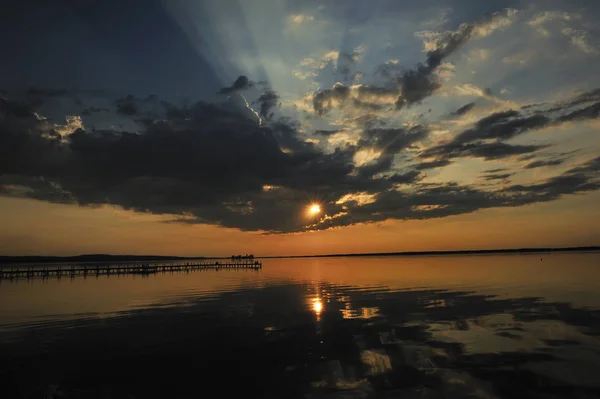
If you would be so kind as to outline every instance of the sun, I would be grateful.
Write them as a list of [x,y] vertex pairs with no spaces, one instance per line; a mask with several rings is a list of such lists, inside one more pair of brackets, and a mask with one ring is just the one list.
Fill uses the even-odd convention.
[[320,205],[316,204],[312,204],[309,209],[309,213],[313,215],[319,214],[321,212],[321,208]]

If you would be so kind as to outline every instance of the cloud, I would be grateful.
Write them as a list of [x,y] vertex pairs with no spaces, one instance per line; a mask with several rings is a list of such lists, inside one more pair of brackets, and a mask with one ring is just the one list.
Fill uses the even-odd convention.
[[[260,230],[276,232],[303,231],[306,223],[300,217],[306,204],[305,193],[314,189],[324,193],[324,200],[333,201],[355,190],[373,193],[392,188],[397,180],[373,179],[370,174],[389,171],[390,164],[381,164],[378,170],[370,172],[355,167],[353,162],[354,148],[336,149],[331,153],[322,153],[311,143],[303,142],[293,122],[281,118],[265,128],[236,104],[225,103],[221,105],[201,102],[185,107],[165,106],[164,115],[145,125],[145,130],[135,133],[107,130],[85,131],[80,127],[65,138],[29,108],[13,102],[3,101],[1,111],[8,116],[0,124],[0,152],[0,184],[12,193],[19,192],[33,198],[49,201],[71,202],[83,205],[113,204],[136,211],[179,215],[199,223],[208,223],[248,230]],[[266,185],[280,188],[265,192],[262,188]]]
[[453,116],[461,116],[467,113],[472,110],[475,106],[475,102],[471,102],[459,108],[455,111],[450,114]]
[[505,171],[508,169],[504,168],[495,168],[497,169],[492,169],[484,171],[483,173],[488,174],[492,174]]
[[[274,83],[283,79],[281,94],[243,75],[219,91],[227,100],[178,104],[120,95],[103,96],[111,106],[104,126],[111,126],[116,112],[119,122],[131,120],[120,128],[93,129],[72,111],[66,121],[47,119],[57,116],[27,104],[8,100],[0,103],[0,194],[88,206],[108,204],[136,211],[169,215],[177,222],[210,224],[250,231],[285,233],[327,228],[392,219],[425,219],[464,214],[487,208],[516,207],[598,189],[598,168],[592,160],[558,174],[564,167],[526,174],[531,183],[516,185],[509,181],[517,168],[532,169],[564,163],[565,154],[544,155],[551,137],[543,136],[550,127],[597,119],[600,105],[600,90],[596,89],[559,102],[542,102],[535,92],[526,100],[537,104],[527,107],[516,102],[531,94],[494,71],[474,76],[452,65],[464,65],[462,56],[452,60],[464,45],[509,27],[518,14],[507,10],[448,31],[424,33],[425,49],[420,63],[405,66],[387,49],[382,57],[390,61],[381,66],[370,57],[380,51],[374,41],[367,41],[369,57],[362,58],[363,48],[343,52],[353,40],[325,43],[296,65],[300,77],[319,76],[314,82],[293,79],[290,85],[283,84],[288,77],[268,74]],[[482,164],[468,160],[474,158],[507,166],[486,171],[469,184],[453,182],[431,183],[456,176],[456,170]],[[322,218],[304,218],[309,199],[318,195],[323,211]],[[515,103],[495,98],[485,84],[493,84],[494,92],[507,87]],[[476,103],[453,99],[451,108],[437,105],[456,95],[479,97]],[[352,76],[356,68],[375,73],[363,73],[359,84],[341,79],[340,75]],[[89,107],[82,112],[83,117],[106,109]],[[310,90],[301,100],[292,97],[296,90]],[[461,120],[437,120],[464,103],[450,115]],[[450,73],[456,74],[451,87],[443,88]],[[426,107],[415,106],[437,93]],[[289,22],[298,25],[310,20],[303,17]],[[535,142],[526,134],[536,132]]]
[[557,11],[546,11],[537,14],[527,22],[529,25],[537,30],[537,32],[544,36],[549,36],[550,32],[546,29],[545,25],[557,21],[562,22],[566,22],[581,19],[581,15],[572,13]]
[[259,104],[259,115],[266,119],[271,119],[273,115],[270,111],[277,106],[280,98],[278,94],[272,90],[268,89],[263,92],[255,102]]
[[318,115],[322,115],[327,112],[334,107],[338,107],[345,102],[348,98],[350,94],[350,88],[338,82],[331,89],[327,89],[320,92],[314,96],[313,101],[313,105],[314,109]]
[[554,200],[564,195],[594,191],[600,189],[600,156],[569,170],[561,175],[550,178],[543,182],[529,185],[515,185],[507,188],[507,192],[518,195],[525,202],[530,203]]
[[[0,174],[1,195],[24,196],[40,200],[89,206],[109,204],[136,211],[171,215],[178,222],[212,224],[244,230],[282,233],[334,227],[390,219],[426,219],[466,213],[490,207],[512,207],[530,203],[553,200],[561,196],[600,189],[600,157],[579,165],[558,176],[528,185],[514,185],[498,190],[485,186],[462,185],[455,183],[435,184],[425,183],[423,171],[436,165],[424,163],[396,169],[394,157],[428,137],[428,128],[421,126],[388,129],[367,124],[360,146],[347,145],[325,152],[312,142],[305,142],[293,120],[280,117],[264,127],[243,104],[230,100],[222,104],[200,102],[179,107],[165,103],[163,114],[142,126],[140,131],[134,133],[114,130],[85,130],[81,127],[63,137],[52,124],[26,105],[6,100],[0,102]],[[535,151],[539,147],[493,143],[464,143],[455,150],[462,156],[474,156],[492,159]],[[305,194],[318,192],[324,214],[321,219],[310,221],[302,218],[308,202]],[[367,146],[380,155],[358,166],[355,162],[356,153]],[[493,171],[484,180],[493,180],[508,177]],[[343,201],[358,193],[369,200]],[[438,166],[449,163],[449,156],[435,162]],[[489,123],[501,123],[502,117],[488,119]],[[579,100],[590,97],[591,92],[578,96]],[[73,128],[77,118],[69,120]]]
[[487,160],[499,159],[536,152],[546,146],[534,145],[511,145],[503,142],[526,133],[551,126],[555,126],[571,122],[578,122],[598,118],[600,114],[600,101],[596,102],[600,94],[598,90],[592,90],[568,100],[548,107],[531,110],[536,107],[523,107],[519,110],[511,110],[496,112],[482,118],[475,123],[472,128],[465,130],[446,142],[426,149],[418,156],[422,158],[438,158],[438,160],[466,157],[478,157]]
[[337,108],[347,108],[365,111],[375,111],[383,109],[387,106],[387,108],[392,108],[397,98],[397,94],[396,90],[391,90],[387,88],[375,86],[361,85],[346,86],[338,81],[332,88],[320,91],[313,98],[313,109],[319,115],[324,115],[332,109]]
[[339,60],[343,60],[346,62],[354,64],[360,61],[362,53],[364,52],[364,48],[359,47],[358,48],[351,52],[340,52],[339,55],[338,62]]
[[66,117],[66,125],[54,125],[53,130],[61,136],[64,137],[69,135],[78,130],[83,128],[83,122],[80,116],[70,115]]
[[533,169],[542,167],[547,166],[555,166],[563,164],[566,161],[563,159],[553,159],[549,160],[540,160],[534,161],[524,166],[524,169]]
[[481,178],[487,181],[491,181],[500,180],[505,181],[510,177],[514,175],[514,173],[506,173],[502,174],[486,174]]
[[123,115],[130,116],[134,115],[138,113],[138,108],[136,104],[136,100],[134,96],[130,95],[126,97],[115,100],[116,109],[116,113]]
[[406,148],[416,142],[425,139],[428,135],[428,130],[422,126],[417,126],[410,128],[372,128],[366,129],[361,139],[358,143],[359,147],[368,148],[375,148],[385,155],[395,154]]
[[479,120],[472,129],[466,130],[454,138],[453,143],[466,143],[478,140],[493,139],[506,140],[514,137],[527,131],[544,127],[550,123],[550,119],[543,115],[522,116],[518,111],[508,110],[510,111],[499,112],[488,116]]
[[247,76],[241,75],[233,82],[231,86],[225,87],[219,90],[219,94],[223,94],[227,95],[239,91],[246,90],[254,86],[254,82],[250,81]]
[[[437,71],[442,65],[444,60],[470,40],[487,36],[496,30],[510,25],[517,12],[513,10],[506,11],[493,14],[479,21],[468,24],[462,24],[456,31],[436,32],[421,32],[419,36],[425,38],[426,60],[411,69],[405,70],[396,62],[388,62],[378,67],[376,73],[388,79],[386,83],[380,86],[370,85],[362,85],[358,90],[337,83],[331,88],[322,90],[315,95],[313,101],[314,111],[319,115],[323,115],[332,109],[359,105],[364,109],[374,109],[389,103],[391,97],[396,110],[420,102],[434,93],[441,87],[441,83],[438,79]],[[351,97],[355,101],[348,101]]]
[[535,27],[542,25],[548,22],[559,20],[560,21],[569,21],[582,18],[580,14],[575,14],[566,12],[556,11],[545,11],[535,15],[535,16],[528,21],[528,24]]
[[89,116],[95,113],[105,112],[109,112],[109,108],[99,107],[90,106],[90,107],[84,109],[81,113],[82,116]]
[[429,148],[420,154],[421,158],[439,157],[442,159],[465,158],[482,158],[486,160],[496,160],[535,152],[539,150],[548,147],[539,145],[512,145],[500,142],[492,142],[488,143],[469,143],[465,144],[457,143],[453,143]]
[[342,132],[345,130],[341,129],[334,129],[332,130],[315,130],[315,134],[328,137]]
[[583,52],[587,54],[597,54],[597,49],[589,43],[590,39],[589,34],[585,31],[572,28],[562,28],[561,33],[569,38],[574,46]]
[[288,17],[288,19],[289,23],[294,24],[299,24],[297,25],[307,22],[314,21],[314,16],[306,14],[293,14]]
[[446,159],[442,158],[440,159],[428,162],[422,162],[414,166],[417,170],[424,170],[440,168],[450,165],[453,162],[449,159]]
[[[371,222],[389,219],[422,219],[437,218],[474,212],[481,209],[491,208],[514,207],[540,202],[545,202],[555,200],[563,196],[592,191],[600,190],[600,157],[593,159],[558,176],[553,177],[542,182],[529,185],[514,185],[495,190],[485,190],[481,188],[453,183],[437,184],[421,183],[416,190],[406,191],[389,190],[376,196],[376,201],[356,208],[335,220],[337,226],[348,225],[363,222]],[[329,227],[328,223],[324,222],[314,228],[325,228]]]
[[538,14],[528,21],[528,24],[535,29],[540,35],[548,37],[551,36],[549,26],[564,36],[570,39],[572,45],[579,50],[587,54],[598,54],[598,49],[590,43],[590,34],[586,30],[574,28],[573,23],[582,19],[582,14],[554,11],[547,11]]

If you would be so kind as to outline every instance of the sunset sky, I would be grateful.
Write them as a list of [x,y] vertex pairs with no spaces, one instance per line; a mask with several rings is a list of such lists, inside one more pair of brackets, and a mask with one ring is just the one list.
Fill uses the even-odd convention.
[[419,0],[353,0],[75,1],[19,1],[1,13],[3,60],[0,64],[0,255],[74,255],[84,253],[226,256],[235,253],[275,255],[600,245],[600,2],[593,0]]

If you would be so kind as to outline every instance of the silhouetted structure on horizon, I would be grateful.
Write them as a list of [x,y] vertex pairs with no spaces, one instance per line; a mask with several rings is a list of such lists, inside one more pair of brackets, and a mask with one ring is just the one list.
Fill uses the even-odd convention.
[[231,257],[231,261],[251,260],[254,260],[254,255],[252,254],[248,254],[244,255],[232,255]]

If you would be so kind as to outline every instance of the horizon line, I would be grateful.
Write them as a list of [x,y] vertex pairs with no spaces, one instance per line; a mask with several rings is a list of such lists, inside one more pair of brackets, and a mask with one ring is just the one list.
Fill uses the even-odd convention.
[[[507,253],[520,253],[525,252],[529,253],[542,252],[569,252],[600,251],[600,245],[598,246],[562,247],[534,247],[495,249],[463,250],[449,250],[415,251],[377,252],[351,253],[315,254],[309,255],[286,255],[254,256],[254,258],[270,259],[301,258],[342,257],[396,256],[416,256],[439,255],[455,255]],[[165,255],[146,255],[124,254],[98,254],[86,254],[62,256],[58,255],[0,255],[0,262],[14,261],[50,261],[54,260],[58,261],[71,259],[75,260],[83,258],[105,258],[139,260],[195,259],[225,259],[231,256],[187,256]]]

